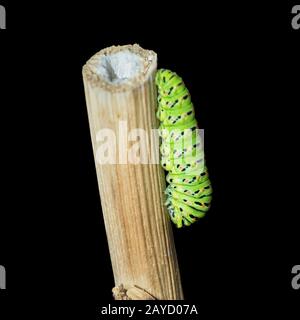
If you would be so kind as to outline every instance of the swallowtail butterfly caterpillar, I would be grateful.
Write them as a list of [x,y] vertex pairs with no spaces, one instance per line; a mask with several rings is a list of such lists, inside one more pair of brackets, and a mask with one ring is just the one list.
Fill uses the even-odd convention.
[[157,117],[160,121],[159,133],[161,138],[160,152],[161,156],[161,163],[163,167],[168,173],[166,178],[168,185],[165,192],[167,196],[166,205],[171,219],[178,228],[185,226],[189,226],[199,218],[203,217],[209,208],[212,197],[212,189],[207,170],[205,164],[203,146],[195,115],[194,109],[189,92],[182,79],[174,72],[164,69],[157,70],[155,81],[158,89],[158,104]]

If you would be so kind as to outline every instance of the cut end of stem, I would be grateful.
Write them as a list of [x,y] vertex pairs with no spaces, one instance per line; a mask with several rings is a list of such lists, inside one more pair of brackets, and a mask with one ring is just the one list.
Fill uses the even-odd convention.
[[136,87],[144,83],[152,73],[156,70],[157,62],[156,53],[150,50],[142,49],[139,45],[135,44],[136,45],[114,46],[103,49],[92,57],[83,68],[83,74],[91,81],[93,85],[97,85],[106,89],[109,91],[122,91]]
[[121,51],[103,56],[99,60],[98,75],[103,78],[109,83],[113,83],[118,84],[123,83],[137,76],[141,71],[143,66],[143,62],[142,58],[138,55],[128,50],[123,50],[125,51]]

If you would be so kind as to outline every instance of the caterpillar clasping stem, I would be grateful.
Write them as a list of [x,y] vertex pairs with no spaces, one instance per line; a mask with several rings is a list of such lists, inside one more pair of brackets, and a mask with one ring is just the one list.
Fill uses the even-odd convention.
[[[212,189],[204,159],[203,145],[201,141],[201,137],[197,136],[196,129],[198,128],[193,105],[191,99],[189,92],[182,79],[176,73],[166,69],[161,69],[157,72],[155,80],[158,90],[158,109],[156,114],[160,122],[159,133],[162,140],[161,157],[161,163],[164,170],[168,171],[167,181],[169,184],[164,192],[167,196],[166,205],[171,219],[177,228],[190,225],[205,215],[210,206],[212,195]],[[196,134],[197,142],[192,139],[185,138],[186,131],[191,133],[190,136]],[[166,149],[171,143],[177,147],[172,149]]]

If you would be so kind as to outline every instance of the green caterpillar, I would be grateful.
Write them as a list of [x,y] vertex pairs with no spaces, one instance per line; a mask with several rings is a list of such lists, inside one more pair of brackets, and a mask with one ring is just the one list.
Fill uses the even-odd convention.
[[157,72],[155,81],[158,89],[158,104],[157,117],[161,123],[159,129],[161,140],[160,152],[161,154],[161,163],[164,169],[169,172],[166,179],[168,183],[166,190],[167,198],[166,205],[171,219],[179,229],[183,226],[189,226],[199,218],[203,217],[209,208],[212,197],[212,189],[204,159],[204,153],[201,138],[195,117],[194,109],[189,92],[181,78],[175,73],[169,70],[161,69]]

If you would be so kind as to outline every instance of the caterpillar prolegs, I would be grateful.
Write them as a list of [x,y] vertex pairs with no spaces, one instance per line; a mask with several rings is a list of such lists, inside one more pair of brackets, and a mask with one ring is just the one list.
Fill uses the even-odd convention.
[[169,70],[161,69],[157,72],[155,81],[158,89],[158,103],[157,118],[161,121],[159,131],[161,139],[160,154],[161,152],[161,164],[165,170],[169,172],[166,179],[169,184],[166,189],[167,199],[166,205],[171,219],[179,229],[183,226],[189,226],[199,218],[203,217],[209,208],[212,197],[212,189],[207,170],[205,164],[203,146],[200,134],[195,117],[194,109],[189,92],[181,78],[175,73]]

